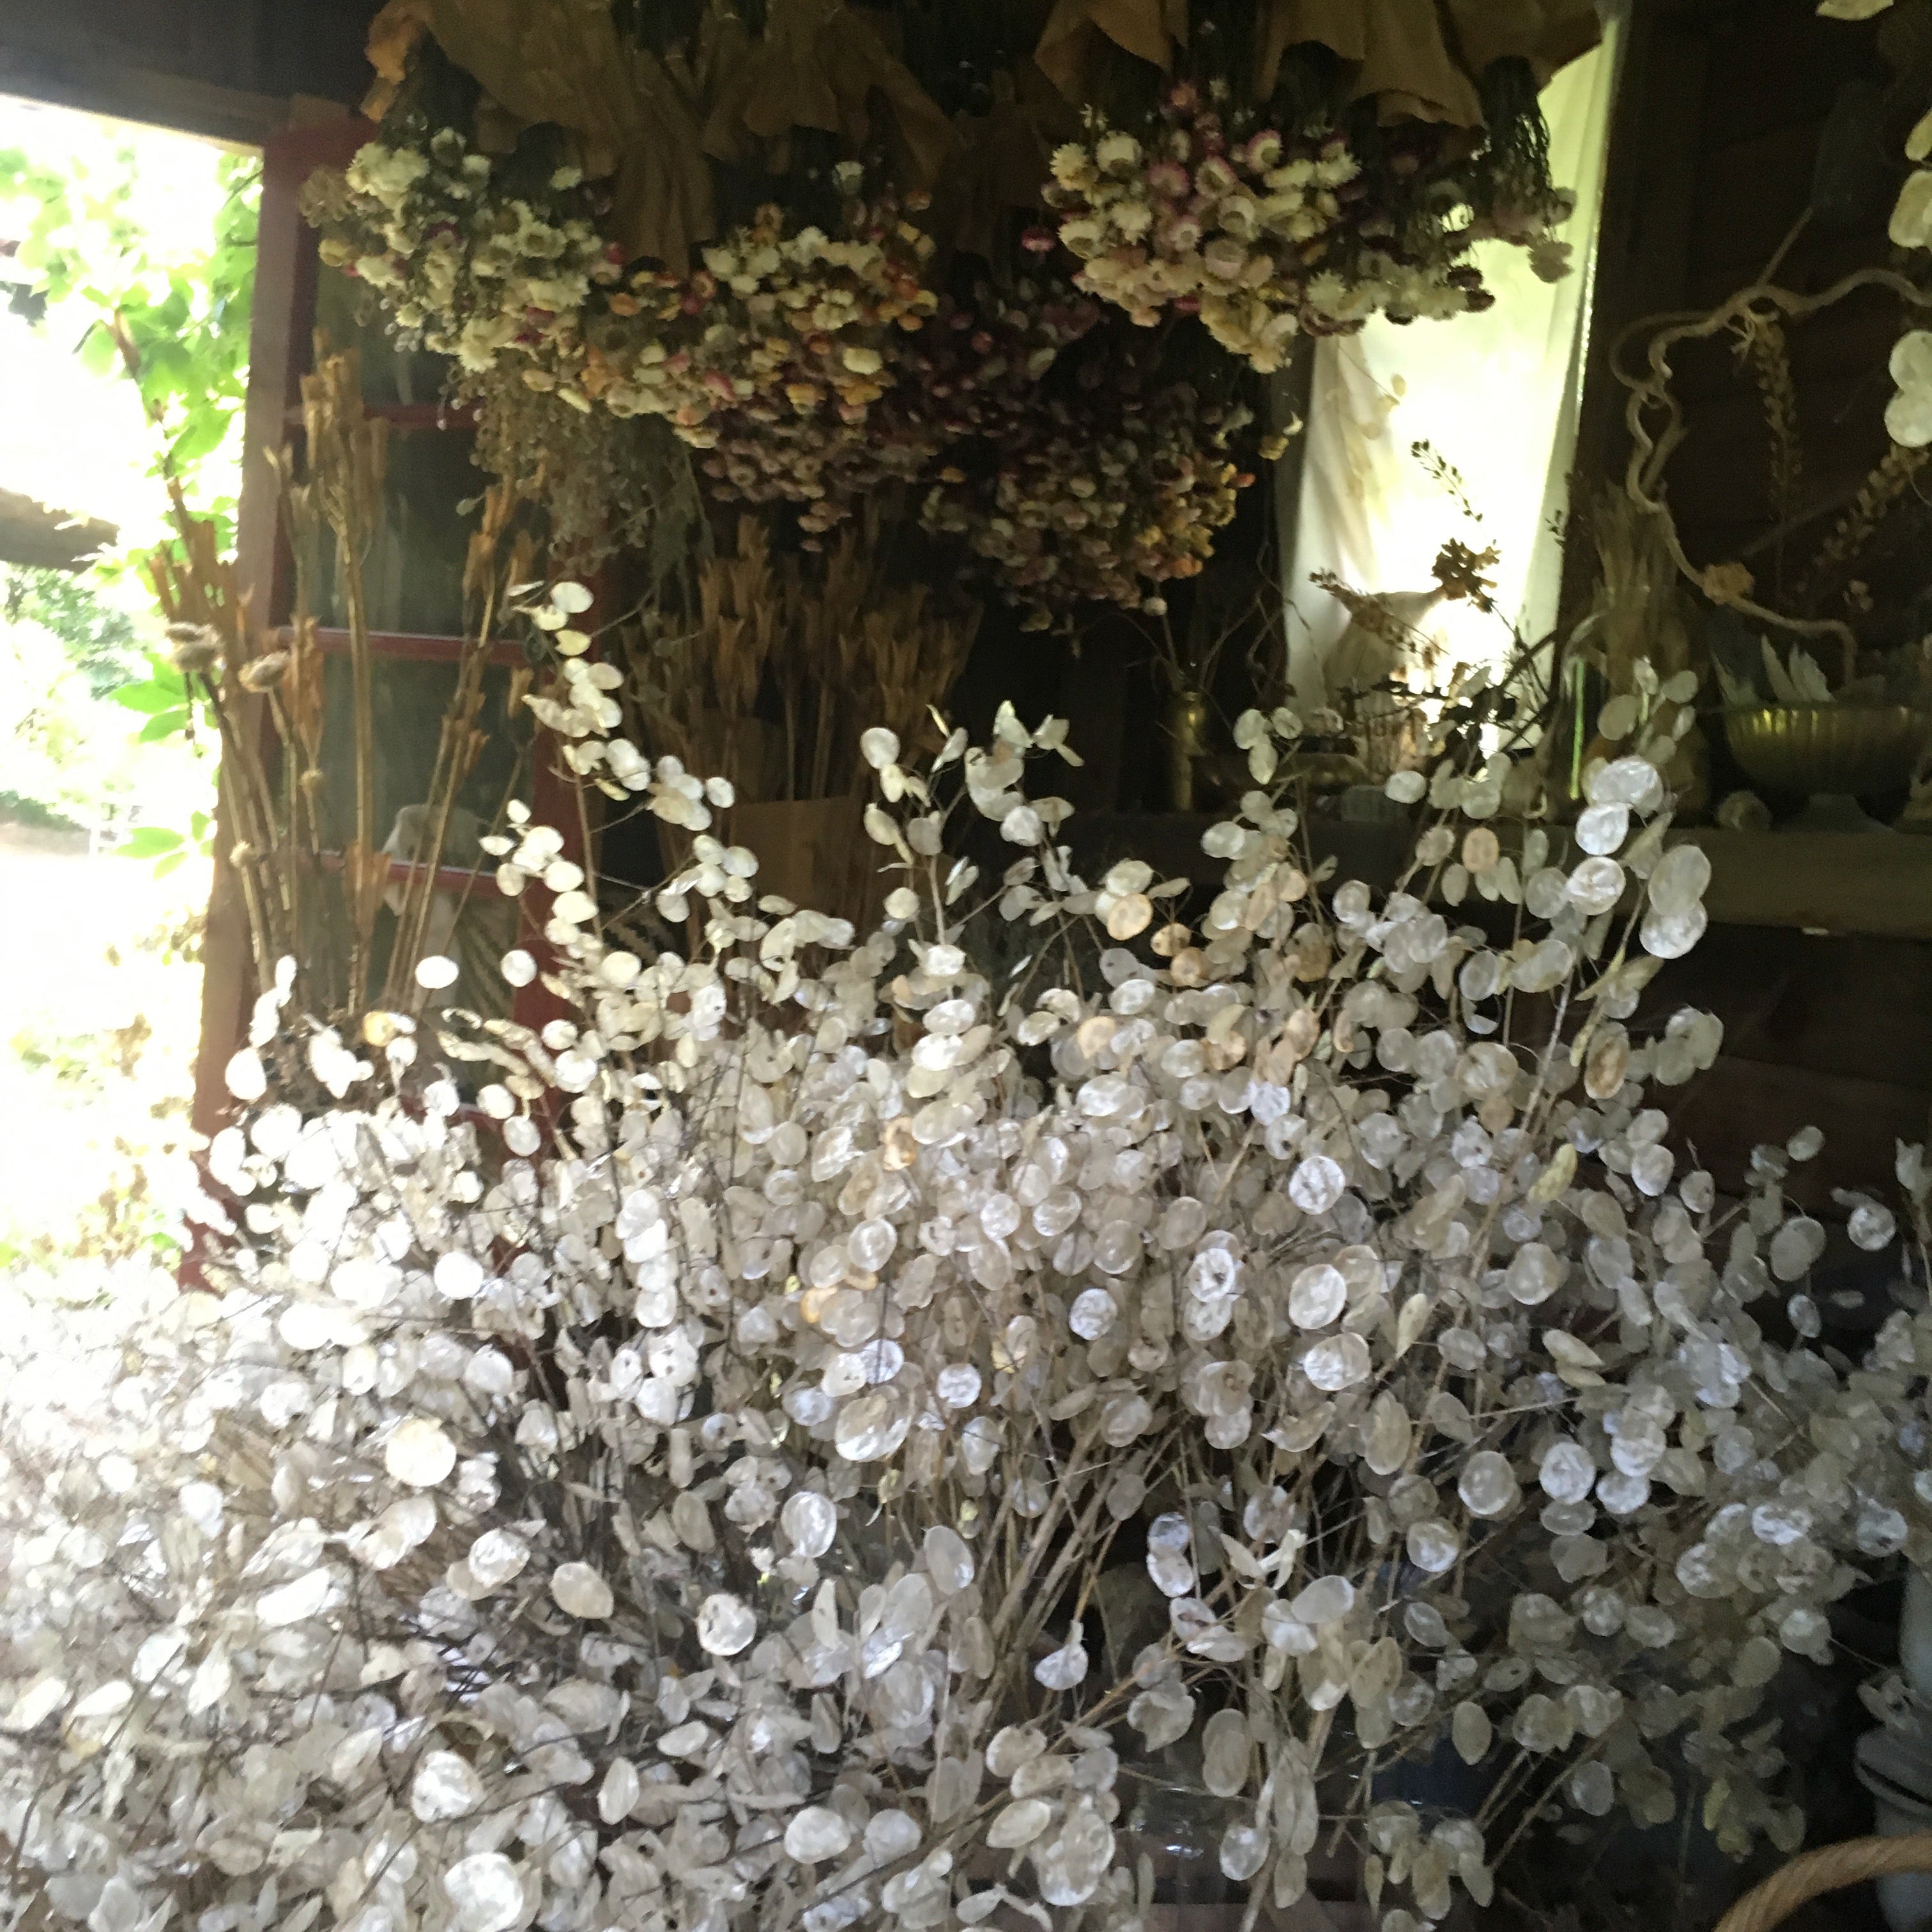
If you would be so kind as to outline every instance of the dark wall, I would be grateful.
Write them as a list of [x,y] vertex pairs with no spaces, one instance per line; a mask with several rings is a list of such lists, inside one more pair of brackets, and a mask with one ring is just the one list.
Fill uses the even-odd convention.
[[[1852,272],[1892,262],[1886,223],[1904,165],[1904,134],[1932,91],[1932,0],[1897,0],[1888,14],[1856,25],[1817,19],[1815,0],[1636,0],[1629,71],[1612,142],[1579,464],[1585,476],[1622,477],[1628,451],[1623,389],[1608,366],[1614,342],[1646,316],[1710,310],[1766,275],[1802,296],[1817,295]],[[1682,1098],[1676,1130],[1727,1187],[1741,1186],[1751,1145],[1812,1123],[1827,1132],[1826,1155],[1798,1177],[1802,1192],[1828,1216],[1832,1185],[1884,1186],[1896,1138],[1924,1138],[1932,1078],[1932,946],[1846,932],[1822,933],[1742,926],[1716,929],[1659,988],[1720,1013],[1727,1032],[1718,1063]],[[1743,561],[1769,601],[1791,608],[1805,592],[1809,559],[1888,446],[1881,414],[1892,389],[1885,360],[1901,322],[1895,298],[1859,296],[1786,332],[1804,456],[1798,493],[1780,515],[1772,502],[1766,404],[1728,338],[1672,352],[1673,385],[1690,432],[1666,472],[1667,499],[1694,565]],[[1588,596],[1593,560],[1580,543],[1568,558],[1566,594]],[[1888,103],[1898,55],[1917,49],[1923,70]],[[1645,332],[1633,330],[1625,358],[1637,364]]]
[[[1622,423],[1626,395],[1609,366],[1616,340],[1641,318],[1669,311],[1708,310],[1756,281],[1775,260],[1778,284],[1804,296],[1817,293],[1851,271],[1888,260],[1886,221],[1904,167],[1902,141],[1916,113],[1884,99],[1895,70],[1880,54],[1881,33],[1910,40],[1906,23],[1932,25],[1924,0],[1900,0],[1892,16],[1858,24],[1819,20],[1814,0],[1637,0],[1606,195],[1580,460],[1586,473],[1621,476],[1630,446]],[[1768,526],[1768,443],[1762,402],[1727,341],[1676,350],[1672,358],[1691,432],[1670,472],[1670,494],[1689,554],[1700,565],[1735,558]],[[1882,364],[1898,321],[1896,303],[1856,299],[1790,332],[1806,452],[1804,510],[1822,518],[1844,502],[1886,445],[1879,416],[1888,390]],[[1628,360],[1640,361],[1640,338],[1628,346]]]
[[354,105],[368,84],[363,50],[366,28],[380,0],[0,0],[0,92],[167,126],[226,141],[252,143],[289,122],[296,97]]

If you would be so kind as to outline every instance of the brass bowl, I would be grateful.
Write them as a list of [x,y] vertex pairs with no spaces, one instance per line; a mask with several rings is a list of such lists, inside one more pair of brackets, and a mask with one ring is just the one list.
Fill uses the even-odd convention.
[[1905,790],[1932,734],[1932,714],[1900,705],[1826,704],[1732,710],[1725,714],[1726,737],[1736,762],[1752,779],[1769,790],[1795,794],[1838,794],[1864,796]]

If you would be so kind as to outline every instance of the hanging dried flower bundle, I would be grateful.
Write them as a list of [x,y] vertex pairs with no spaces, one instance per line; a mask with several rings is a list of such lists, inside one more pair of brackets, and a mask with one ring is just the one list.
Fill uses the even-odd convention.
[[576,168],[566,166],[518,196],[492,190],[495,164],[445,128],[422,151],[370,143],[339,177],[319,174],[308,194],[310,215],[326,228],[322,257],[386,294],[399,328],[458,364],[458,383],[512,361],[526,384],[587,412],[597,403],[617,416],[663,415],[697,447],[708,446],[707,422],[716,412],[776,394],[804,415],[823,410],[858,422],[883,392],[881,342],[896,326],[916,328],[938,302],[920,274],[931,242],[910,227],[890,196],[870,205],[848,194],[841,235],[788,225],[775,206],[706,254],[706,266],[688,275],[648,268],[627,272],[622,249],[603,240],[592,220],[596,203]]
[[[845,203],[845,239],[834,242],[813,228],[791,235],[776,206],[728,243],[706,250],[706,268],[687,278],[646,271],[624,278],[586,256],[573,314],[544,309],[527,329],[508,335],[505,314],[560,298],[548,264],[554,247],[581,255],[586,240],[568,218],[540,221],[521,203],[518,230],[538,257],[520,278],[485,254],[465,260],[488,306],[437,295],[456,326],[424,326],[422,340],[472,371],[466,394],[505,374],[585,414],[660,417],[694,451],[707,488],[720,499],[800,506],[802,529],[815,539],[892,484],[925,490],[922,519],[930,530],[964,535],[1012,596],[1046,616],[1090,597],[1138,608],[1166,580],[1198,570],[1268,440],[1240,435],[1253,419],[1244,405],[1206,406],[1185,383],[1149,400],[1147,379],[1104,345],[1078,370],[1079,395],[1053,376],[1099,320],[1099,307],[1046,274],[1023,278],[1004,293],[985,288],[972,309],[935,296],[918,280],[930,243],[888,200]],[[410,194],[425,179],[370,157],[349,171],[351,188],[386,181]],[[402,250],[374,272],[410,279],[417,263],[440,288],[452,286],[446,263]],[[406,201],[380,238],[441,220]],[[368,278],[370,263],[338,230],[333,251]],[[1097,385],[1110,376],[1131,383],[1130,393],[1104,396]]]
[[920,516],[927,530],[963,536],[975,553],[994,563],[1011,596],[1030,608],[1030,624],[1040,628],[1083,599],[1096,599],[1157,614],[1166,608],[1160,586],[1198,574],[1212,552],[1216,532],[1234,518],[1238,492],[1255,480],[1242,456],[1272,461],[1286,438],[1244,436],[1254,421],[1245,404],[1208,402],[1191,384],[1174,382],[1148,393],[1102,382],[1043,404],[997,448],[990,472],[975,477],[954,467],[928,494]]
[[804,502],[801,526],[810,534],[821,532],[894,485],[919,487],[1014,444],[1035,418],[1052,372],[1064,365],[1064,352],[1089,334],[1100,318],[1100,307],[1049,277],[1023,278],[1006,292],[982,286],[971,308],[942,297],[931,320],[916,332],[903,330],[883,340],[878,395],[860,416],[831,421],[801,412],[790,398],[760,398],[716,412],[707,426],[713,440],[701,466],[715,494],[728,500]]
[[[1049,448],[1037,417],[1054,401],[1057,364],[1103,315],[1194,326],[1246,368],[1276,368],[1292,334],[1355,328],[1368,314],[1448,316],[1487,302],[1467,250],[1486,235],[1533,244],[1540,268],[1561,273],[1564,250],[1546,232],[1568,205],[1550,185],[1530,66],[1504,32],[1478,86],[1426,32],[1432,91],[1454,98],[1379,126],[1373,106],[1302,71],[1270,8],[1254,24],[1254,73],[1173,84],[1144,142],[1090,110],[1090,136],[1044,160],[1070,112],[1017,88],[1004,27],[951,28],[966,70],[1001,76],[999,156],[960,142],[912,77],[838,0],[773,6],[754,33],[710,8],[615,30],[607,76],[580,99],[549,60],[538,83],[514,50],[538,48],[539,30],[473,3],[442,12],[392,5],[377,50],[388,84],[383,138],[309,191],[326,259],[374,290],[405,339],[454,358],[458,391],[491,408],[518,382],[579,415],[590,462],[571,464],[568,415],[530,421],[559,459],[517,469],[626,479],[622,424],[661,418],[699,455],[704,490],[723,501],[790,504],[814,541],[882,492],[922,501],[1036,612],[1091,596],[1138,608],[1222,518],[1218,506],[1124,503],[1079,526],[1082,563],[1043,566],[1025,512],[1052,475],[1105,478],[1130,443],[1096,422],[1090,451]],[[726,175],[763,159],[772,202],[722,232],[694,194],[658,197],[684,215],[662,236],[646,221],[608,107],[632,86],[617,44],[635,30],[652,100],[677,76],[678,107]],[[1129,7],[1082,26],[1063,7],[1047,27],[1039,59],[1072,100],[1084,97],[1090,41],[1136,64],[1177,62],[1171,7],[1150,38]],[[1166,470],[1249,475],[1252,452],[1225,448],[1234,412],[1198,412],[1196,447],[1179,448],[1188,412],[1172,411],[1159,433]],[[1054,272],[1025,275],[1012,248],[1028,201],[1055,205],[1058,232],[1035,226],[1024,246],[1073,257]],[[664,154],[664,128],[644,112],[636,139],[688,189],[710,163]],[[987,252],[994,293],[953,273],[955,242]],[[514,96],[523,139],[511,146],[475,80]],[[612,521],[634,532],[650,508],[620,500]],[[872,52],[848,73],[832,44]],[[1002,482],[949,497],[961,476]],[[574,498],[565,520],[574,536],[587,526]]]
[[1198,315],[1221,346],[1264,374],[1278,369],[1297,337],[1352,333],[1378,313],[1402,322],[1483,310],[1493,302],[1469,254],[1476,242],[1500,238],[1528,248],[1538,274],[1553,280],[1568,272],[1569,248],[1550,233],[1571,213],[1571,200],[1535,170],[1485,176],[1480,160],[1459,161],[1460,131],[1418,122],[1381,135],[1374,166],[1366,166],[1344,128],[1324,118],[1282,130],[1260,109],[1238,106],[1226,84],[1183,82],[1166,92],[1154,124],[1139,136],[1091,116],[1088,139],[1057,150],[1048,201],[1059,212],[1058,239],[1083,262],[1078,284],[1149,326],[1168,310]]

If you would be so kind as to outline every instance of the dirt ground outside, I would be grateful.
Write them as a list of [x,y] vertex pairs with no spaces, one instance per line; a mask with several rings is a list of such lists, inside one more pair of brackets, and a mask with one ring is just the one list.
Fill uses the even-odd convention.
[[119,1266],[166,1265],[187,1168],[186,1106],[198,1020],[200,970],[185,946],[208,890],[205,866],[192,863],[158,880],[147,863],[89,851],[86,835],[0,823],[0,1270],[38,1276],[64,1298],[94,1294]]

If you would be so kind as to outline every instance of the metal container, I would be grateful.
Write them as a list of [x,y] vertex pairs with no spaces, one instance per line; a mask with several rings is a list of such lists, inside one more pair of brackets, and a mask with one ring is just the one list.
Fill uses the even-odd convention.
[[1932,714],[1900,705],[1822,704],[1732,710],[1725,714],[1726,736],[1736,762],[1755,782],[1772,791],[1804,795],[1822,794],[1866,796],[1905,790],[1932,735]]

